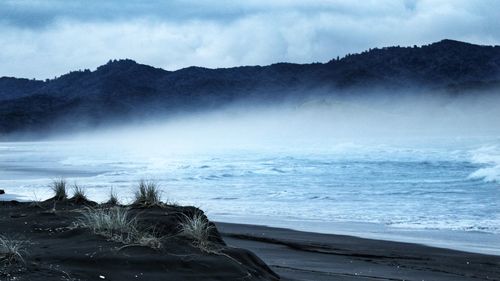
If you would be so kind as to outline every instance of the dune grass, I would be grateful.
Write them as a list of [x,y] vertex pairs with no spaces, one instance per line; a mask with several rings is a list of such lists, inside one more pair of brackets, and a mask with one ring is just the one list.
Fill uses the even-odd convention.
[[139,183],[138,189],[135,194],[134,204],[139,205],[146,207],[163,206],[161,199],[161,191],[158,184],[156,182],[150,181],[141,180]]
[[76,182],[73,186],[73,199],[77,202],[82,202],[87,201],[86,191],[84,187],[77,185]]
[[12,239],[2,235],[0,235],[0,262],[10,265],[11,264],[19,262],[24,262],[24,259],[22,255],[24,251],[24,246],[26,242],[22,240],[18,240]]
[[181,234],[193,240],[193,244],[197,247],[204,251],[209,252],[213,252],[213,246],[210,240],[210,235],[213,230],[214,226],[210,224],[207,218],[200,212],[196,212],[191,216],[183,215],[185,216],[184,220],[180,223],[181,230]]
[[162,237],[159,236],[155,231],[151,232],[143,231],[138,231],[135,237],[135,244],[155,249],[160,249],[162,246],[162,242],[161,244]]
[[33,191],[33,194],[30,204],[31,207],[42,208],[42,200],[40,199],[35,191]]
[[113,206],[115,206],[119,205],[120,201],[119,203],[118,197],[115,191],[111,188],[110,190],[108,202],[107,200],[106,204]]
[[82,216],[78,223],[79,226],[85,227],[90,229],[95,233],[109,238],[112,240],[127,243],[131,240],[131,236],[137,232],[137,220],[129,215],[127,209],[116,207],[110,208],[86,208],[82,210]]
[[161,248],[161,238],[155,235],[146,231],[141,231],[138,226],[137,218],[131,216],[126,208],[116,207],[109,208],[85,208],[82,212],[82,218],[77,222],[77,226],[83,227],[91,229],[94,233],[108,238],[113,241],[129,245],[140,245],[155,248]]
[[55,180],[52,182],[51,187],[51,188],[54,193],[54,199],[60,201],[67,199],[67,184],[66,180],[61,178],[62,179]]

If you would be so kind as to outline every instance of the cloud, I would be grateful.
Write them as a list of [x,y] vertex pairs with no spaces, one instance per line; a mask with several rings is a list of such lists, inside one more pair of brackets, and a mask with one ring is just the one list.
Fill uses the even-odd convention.
[[318,0],[305,1],[283,0],[274,1],[252,0],[242,2],[230,1],[184,1],[97,1],[5,1],[0,4],[0,76],[51,78],[75,69],[94,68],[113,58],[131,58],[139,62],[171,70],[194,65],[209,67],[226,67],[244,65],[268,64],[283,61],[300,63],[315,62],[324,62],[334,57],[365,50],[369,48],[393,45],[421,45],[448,38],[483,44],[500,44],[500,2],[483,0],[473,1],[416,0],[358,1],[340,0],[336,1]]

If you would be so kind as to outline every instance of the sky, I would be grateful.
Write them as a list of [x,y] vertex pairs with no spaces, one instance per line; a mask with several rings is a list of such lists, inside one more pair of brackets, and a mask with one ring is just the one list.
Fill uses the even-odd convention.
[[358,52],[371,48],[398,45],[405,46],[429,44],[446,38],[488,45],[500,45],[500,0],[375,0],[253,0],[237,1],[231,0],[207,1],[201,0],[167,1],[77,0],[73,1],[59,0],[0,0],[0,76],[8,76],[43,79],[59,76],[72,70],[93,69],[111,59],[130,58],[138,62],[170,70],[174,70],[194,65],[213,68],[246,65],[264,65],[280,62],[307,63],[316,62],[326,62],[335,57]]

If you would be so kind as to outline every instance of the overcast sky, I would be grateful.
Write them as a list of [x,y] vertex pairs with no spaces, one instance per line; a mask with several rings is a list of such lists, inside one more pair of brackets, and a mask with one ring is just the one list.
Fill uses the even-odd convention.
[[44,1],[0,0],[0,76],[11,76],[43,79],[61,75],[72,70],[88,68],[93,69],[111,59],[130,58],[142,63],[173,70],[192,65],[211,67],[226,67],[242,65],[263,65],[279,62],[294,62],[298,63],[325,62],[337,56],[358,52],[369,48],[393,45],[423,45],[446,38],[491,45],[500,43],[500,0],[375,0],[254,0],[236,1],[232,0],[208,1],[199,0],[139,1],[105,0],[87,1]]

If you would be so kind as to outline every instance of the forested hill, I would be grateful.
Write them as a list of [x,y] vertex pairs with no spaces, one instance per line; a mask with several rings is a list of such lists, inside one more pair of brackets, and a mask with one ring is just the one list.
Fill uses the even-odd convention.
[[305,94],[313,90],[331,94],[351,89],[381,89],[395,91],[413,88],[453,92],[461,92],[472,89],[483,90],[500,88],[500,46],[483,46],[450,40],[443,41],[419,47],[391,47],[371,49],[359,54],[352,54],[323,63],[300,64],[280,63],[264,66],[248,66],[214,69],[190,67],[174,71],[169,71],[137,63],[132,60],[113,60],[95,70],[74,71],[54,79],[43,81],[6,77],[0,78],[0,136],[15,132],[49,132],[62,124],[69,130],[74,130],[147,117],[186,111],[211,109],[244,99],[267,103]]

